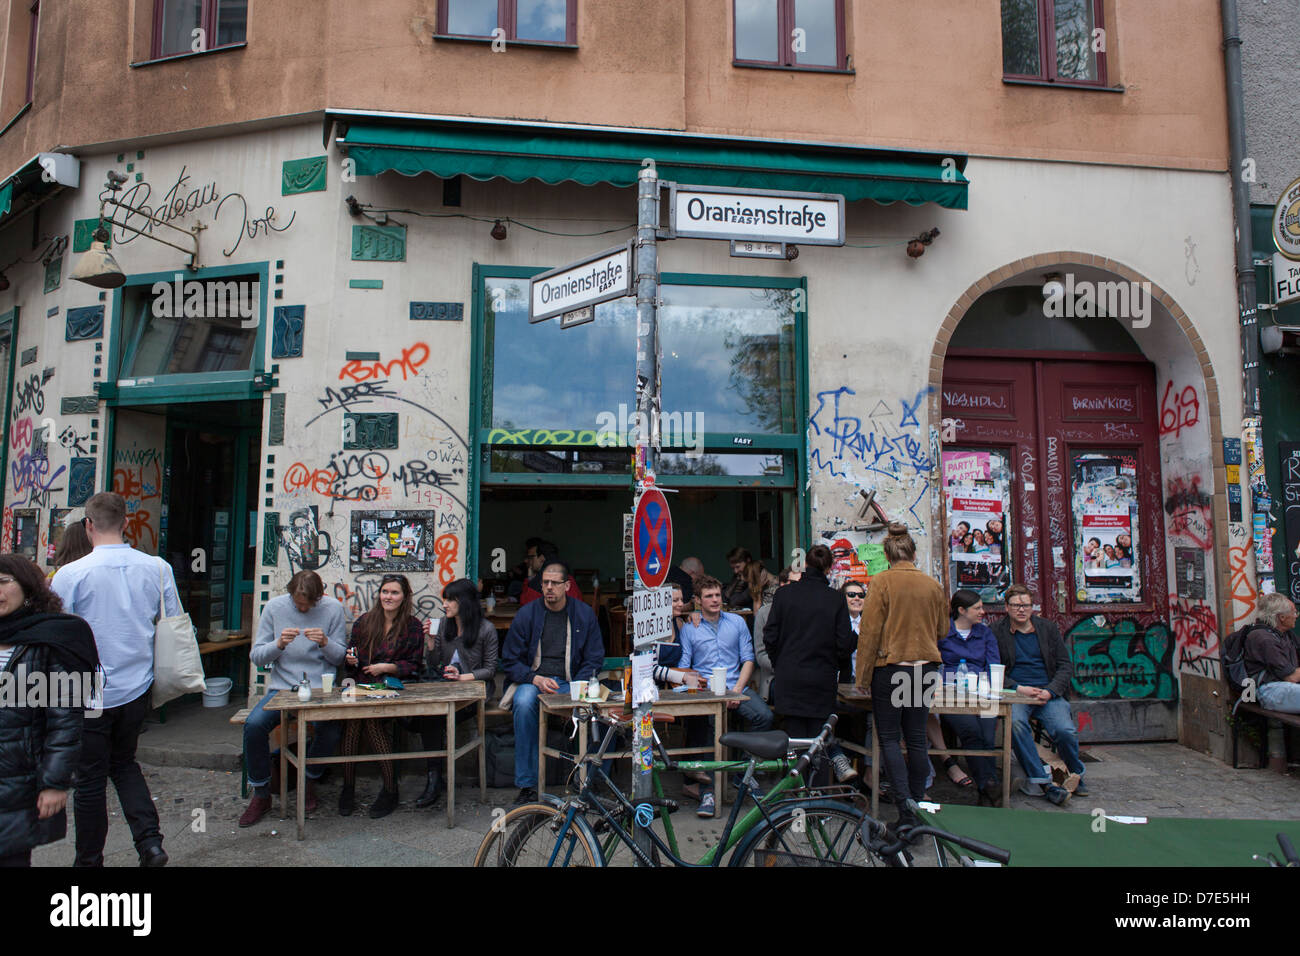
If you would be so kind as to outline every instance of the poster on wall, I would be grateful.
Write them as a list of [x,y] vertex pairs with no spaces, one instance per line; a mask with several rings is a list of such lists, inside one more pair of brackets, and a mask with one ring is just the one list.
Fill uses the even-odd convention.
[[837,588],[851,580],[868,587],[871,576],[887,569],[888,563],[885,558],[882,543],[868,541],[868,532],[837,530],[820,532],[821,542],[832,551],[832,565],[829,575],[830,584]]
[[946,529],[951,584],[955,588],[966,588],[978,592],[985,603],[1000,604],[1007,586],[1011,583],[1009,552],[1011,539],[1010,517],[1010,476],[1006,454],[996,451],[969,451],[949,450],[942,453],[947,520]]
[[1072,456],[1072,504],[1074,535],[1076,598],[1079,602],[1096,604],[1140,602],[1142,598],[1139,552],[1137,481],[1137,461],[1133,455],[1091,452]]
[[354,572],[367,571],[433,571],[435,566],[434,545],[437,511],[386,511],[352,512],[351,520],[350,570]]

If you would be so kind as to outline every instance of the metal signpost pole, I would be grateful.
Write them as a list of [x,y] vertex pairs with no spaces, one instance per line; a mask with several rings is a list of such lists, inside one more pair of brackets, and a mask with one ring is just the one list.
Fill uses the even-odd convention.
[[[657,468],[657,449],[659,442],[659,361],[656,317],[659,291],[656,234],[659,224],[659,181],[653,160],[646,160],[638,178],[638,223],[635,255],[637,336],[636,341],[637,420],[641,425],[637,435],[633,508],[643,488],[653,484]],[[653,750],[652,701],[635,705],[633,725],[633,804],[640,807],[652,797],[652,777],[647,765]],[[648,833],[640,827],[634,827],[635,844],[648,855],[653,847]],[[653,653],[653,648],[636,651],[634,630],[632,654]],[[645,590],[646,586],[637,575],[634,588],[638,592]],[[632,691],[629,686],[627,704],[632,705]]]

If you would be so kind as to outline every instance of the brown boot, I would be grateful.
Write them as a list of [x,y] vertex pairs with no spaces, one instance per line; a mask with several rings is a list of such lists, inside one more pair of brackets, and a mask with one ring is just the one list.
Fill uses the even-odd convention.
[[250,827],[259,821],[271,808],[271,797],[261,797],[254,795],[238,822],[240,827]]

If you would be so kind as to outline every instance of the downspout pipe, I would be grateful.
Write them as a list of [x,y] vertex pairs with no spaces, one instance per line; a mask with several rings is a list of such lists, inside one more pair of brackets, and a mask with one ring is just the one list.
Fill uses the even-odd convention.
[[1232,190],[1235,224],[1236,277],[1238,294],[1242,361],[1243,418],[1259,420],[1260,414],[1259,381],[1260,352],[1258,335],[1256,278],[1253,260],[1249,188],[1243,177],[1247,158],[1246,147],[1241,49],[1242,43],[1239,33],[1237,0],[1220,0],[1224,39],[1223,43],[1229,127]]

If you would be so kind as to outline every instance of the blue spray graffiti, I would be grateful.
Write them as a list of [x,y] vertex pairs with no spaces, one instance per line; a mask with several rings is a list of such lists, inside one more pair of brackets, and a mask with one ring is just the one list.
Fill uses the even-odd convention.
[[66,466],[60,466],[51,476],[50,472],[50,463],[47,457],[23,453],[10,466],[15,493],[22,494],[25,490],[28,495],[27,504],[42,507],[48,507],[50,492],[60,490],[52,488],[53,483],[66,470]]
[[[927,445],[919,436],[907,434],[890,436],[876,430],[862,431],[862,419],[841,412],[841,399],[846,395],[856,395],[855,391],[845,386],[817,393],[817,405],[809,419],[809,426],[817,436],[825,435],[831,440],[830,458],[823,456],[821,448],[814,448],[810,454],[810,464],[816,469],[829,472],[836,477],[845,477],[849,469],[842,465],[837,470],[836,461],[861,462],[868,471],[895,480],[914,474],[928,474],[934,466]],[[926,386],[912,400],[900,399],[903,411],[898,424],[899,429],[920,426],[915,412],[932,389]],[[830,422],[825,420],[829,405]]]

